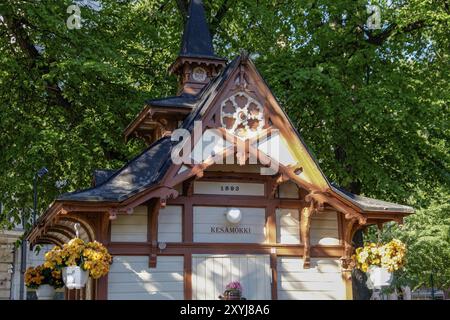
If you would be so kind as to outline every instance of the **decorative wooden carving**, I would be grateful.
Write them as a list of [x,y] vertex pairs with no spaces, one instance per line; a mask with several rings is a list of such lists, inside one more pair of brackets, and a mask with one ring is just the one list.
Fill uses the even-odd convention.
[[306,269],[310,268],[310,234],[311,218],[315,211],[314,204],[311,200],[310,205],[303,208],[301,212],[301,219],[300,223],[302,243],[304,248],[303,263],[303,268]]
[[275,194],[279,186],[283,183],[290,180],[289,177],[282,173],[279,174],[275,176],[277,177],[275,179],[271,181],[269,192],[269,198],[274,198],[275,196]]
[[117,217],[118,210],[116,209],[111,209],[108,211],[109,215],[109,219],[111,220],[115,220]]
[[307,195],[305,198],[306,201],[310,201],[312,199],[316,200],[322,207],[326,202],[338,211],[344,214],[346,220],[357,219],[360,225],[365,225],[367,222],[367,218],[363,215],[352,208],[341,203],[341,202],[334,198],[329,194],[325,192],[318,191],[314,191]]
[[351,277],[351,271],[354,266],[354,262],[352,258],[353,250],[354,250],[352,242],[353,237],[356,231],[361,228],[363,228],[366,226],[364,224],[360,224],[357,217],[353,217],[347,221],[344,225],[344,233],[343,237],[344,247],[344,253],[341,259],[342,267],[342,271],[343,277],[348,281]]
[[228,132],[232,133],[242,138],[246,138],[251,137],[261,131],[264,126],[265,121],[264,116],[263,107],[260,103],[245,92],[240,91],[224,100],[221,104],[221,125],[228,130]]

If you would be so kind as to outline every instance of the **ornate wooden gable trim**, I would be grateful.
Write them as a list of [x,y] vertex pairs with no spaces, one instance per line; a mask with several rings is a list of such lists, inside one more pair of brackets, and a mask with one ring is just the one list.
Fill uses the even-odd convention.
[[[301,180],[301,184],[311,189],[325,191],[329,188],[326,179],[304,144],[299,137],[264,81],[247,55],[242,54],[227,78],[223,80],[216,93],[205,102],[202,110],[200,110],[202,124],[201,131],[203,132],[207,129],[214,129],[225,130],[229,133],[239,136],[240,132],[251,132],[249,138],[237,142],[237,144],[251,144],[254,140],[275,129],[280,131],[280,137],[286,141],[289,152],[298,160],[296,164],[291,165],[299,170],[297,180]],[[194,165],[190,164],[176,165],[176,172],[195,167],[196,173],[201,174],[201,168],[208,164],[209,159],[203,163]],[[201,135],[194,136],[188,143],[192,143],[189,150],[193,150]],[[164,185],[169,185],[166,180],[174,177],[173,170],[169,170]],[[185,172],[180,178],[192,176]],[[242,156],[238,162],[243,163],[245,159]]]

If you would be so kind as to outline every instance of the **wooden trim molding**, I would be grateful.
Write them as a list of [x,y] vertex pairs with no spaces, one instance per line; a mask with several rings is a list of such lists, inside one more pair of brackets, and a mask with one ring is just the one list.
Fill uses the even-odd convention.
[[[257,244],[243,243],[167,243],[167,247],[163,250],[158,252],[157,255],[165,256],[166,255],[183,255],[188,253],[197,254],[271,254],[275,247],[278,256],[299,256],[303,257],[304,253],[303,245],[272,244],[264,243]],[[108,249],[112,255],[134,255],[141,256],[150,255],[152,249],[149,243],[140,243],[136,242],[122,243],[116,242],[108,244]],[[310,257],[320,257],[341,258],[344,252],[344,246],[320,245],[315,245],[310,247]]]
[[[268,199],[263,196],[247,196],[225,195],[205,195],[195,194],[190,197],[186,196],[180,196],[175,199],[170,199],[167,201],[167,205],[183,205],[189,201],[191,201],[194,206],[234,206],[245,207],[262,208],[270,206],[274,206],[280,208],[301,208],[305,201],[298,199],[279,199],[281,198]],[[219,196],[222,201],[218,202],[218,196]]]

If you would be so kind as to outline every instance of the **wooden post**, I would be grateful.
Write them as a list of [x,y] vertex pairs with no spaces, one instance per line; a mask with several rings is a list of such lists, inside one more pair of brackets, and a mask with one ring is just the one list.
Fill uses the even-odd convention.
[[[109,235],[110,215],[108,211],[104,213],[99,215],[97,222],[97,240],[102,243],[103,243],[107,248],[110,242]],[[108,282],[108,275],[98,278],[98,283],[96,293],[96,300],[107,300]]]
[[185,253],[184,256],[184,299],[187,300],[192,300],[192,254],[190,253]]
[[270,260],[272,275],[272,279],[271,292],[272,300],[278,300],[278,281],[277,262],[277,254],[275,249],[275,252],[270,254]]
[[151,209],[151,218],[149,222],[150,224],[150,232],[149,237],[150,235],[150,249],[149,264],[149,268],[156,268],[157,262],[157,256],[158,234],[158,219],[159,211],[161,207],[161,202],[159,198],[156,198],[156,200],[151,202],[153,205]]
[[183,206],[183,239],[184,243],[192,243],[193,241],[193,205],[192,200],[189,196],[185,202]]

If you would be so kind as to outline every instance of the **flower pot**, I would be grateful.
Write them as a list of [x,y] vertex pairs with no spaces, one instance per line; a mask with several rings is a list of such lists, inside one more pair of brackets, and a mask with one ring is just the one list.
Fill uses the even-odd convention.
[[77,266],[69,266],[71,267],[66,267],[62,269],[62,275],[65,286],[69,289],[79,289],[83,288],[86,284],[89,275],[88,271],[81,269],[81,267]]
[[223,295],[224,300],[241,300],[242,295],[240,291],[238,290],[226,290],[224,293],[224,297]]
[[385,286],[389,286],[391,283],[394,275],[385,268],[380,267],[376,266],[371,266],[368,271],[367,273],[368,277],[368,280],[374,288],[380,288]]
[[38,300],[53,300],[55,292],[55,290],[53,286],[46,284],[42,285],[41,285],[37,288],[36,293]]

